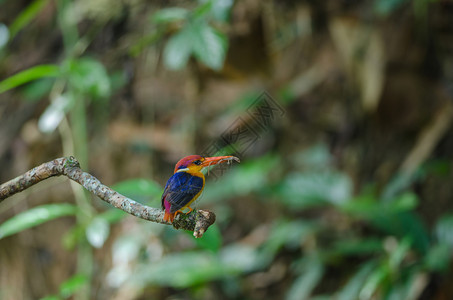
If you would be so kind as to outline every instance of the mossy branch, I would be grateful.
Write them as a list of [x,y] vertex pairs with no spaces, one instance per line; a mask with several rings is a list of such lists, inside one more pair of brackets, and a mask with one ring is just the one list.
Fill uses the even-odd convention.
[[[0,203],[5,199],[15,194],[24,190],[37,183],[50,177],[63,175],[78,183],[90,192],[111,205],[139,218],[158,223],[171,225],[163,221],[164,212],[160,209],[147,206],[139,203],[120,194],[107,186],[103,185],[99,180],[90,174],[83,171],[80,167],[79,163],[73,156],[56,159],[50,162],[44,163],[13,179],[0,185]],[[193,210],[191,213],[183,217],[179,214],[172,224],[174,228],[193,231],[196,238],[201,237],[210,225],[214,223],[216,218],[215,214],[209,211],[199,210]]]

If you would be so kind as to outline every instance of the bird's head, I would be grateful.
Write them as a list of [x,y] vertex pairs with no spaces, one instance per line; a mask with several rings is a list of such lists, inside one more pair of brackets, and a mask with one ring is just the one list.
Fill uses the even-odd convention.
[[206,157],[198,155],[190,155],[179,160],[175,167],[174,173],[181,172],[196,173],[200,172],[203,168],[214,165],[226,162],[232,161],[241,162],[237,157],[231,156]]

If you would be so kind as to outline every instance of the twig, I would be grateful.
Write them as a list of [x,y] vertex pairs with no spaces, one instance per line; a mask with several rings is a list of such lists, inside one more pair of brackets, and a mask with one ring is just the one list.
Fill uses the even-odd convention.
[[444,136],[449,129],[452,123],[453,111],[453,107],[449,99],[448,99],[424,129],[420,134],[413,148],[400,167],[400,172],[406,174],[412,174],[431,154],[439,142]]
[[[0,185],[0,203],[5,199],[15,194],[24,190],[37,183],[50,177],[63,175],[78,183],[90,192],[115,207],[137,217],[150,221],[163,224],[170,224],[163,221],[164,212],[159,209],[150,207],[139,203],[122,195],[101,183],[98,179],[81,169],[79,163],[73,156],[67,157],[59,158],[36,167],[21,175],[5,183]],[[174,228],[193,231],[196,238],[201,237],[210,225],[214,223],[216,218],[215,214],[209,211],[199,210],[194,210],[189,214],[179,214],[172,224]]]

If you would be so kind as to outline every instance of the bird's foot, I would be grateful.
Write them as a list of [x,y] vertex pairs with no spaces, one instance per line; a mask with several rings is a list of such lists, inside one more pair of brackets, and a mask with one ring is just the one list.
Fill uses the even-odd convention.
[[191,213],[193,210],[193,208],[189,207],[187,207],[183,209],[185,210],[186,208],[190,210],[187,212],[182,211],[184,210],[180,210],[176,211],[176,215],[175,216],[180,213],[185,214],[186,214],[186,215]]

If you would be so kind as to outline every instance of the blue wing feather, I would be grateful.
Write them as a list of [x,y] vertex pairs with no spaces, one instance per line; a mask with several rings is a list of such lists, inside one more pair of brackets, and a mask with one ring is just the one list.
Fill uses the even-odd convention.
[[179,172],[173,175],[167,182],[164,192],[162,196],[162,206],[164,209],[164,200],[168,201],[171,205],[170,213],[173,213],[184,207],[186,205],[203,189],[203,178],[189,174],[185,172]]

